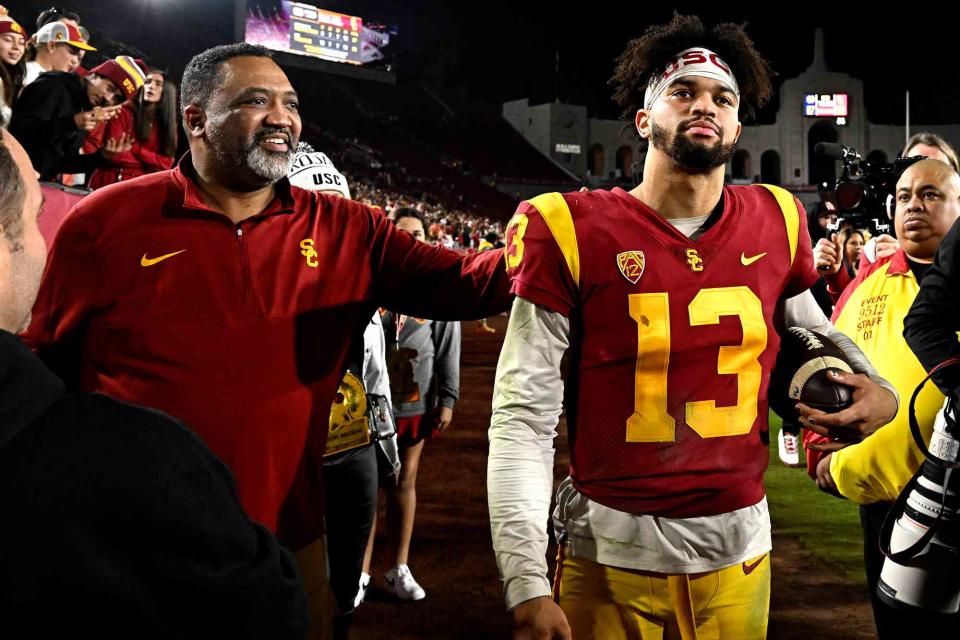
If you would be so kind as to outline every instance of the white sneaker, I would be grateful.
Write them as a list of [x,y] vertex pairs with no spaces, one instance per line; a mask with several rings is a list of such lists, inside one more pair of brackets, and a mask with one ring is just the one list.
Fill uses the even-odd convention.
[[357,595],[356,595],[354,604],[355,608],[360,606],[360,604],[364,601],[366,593],[370,583],[371,577],[368,573],[362,571],[359,581],[359,587]]
[[400,600],[409,601],[417,601],[425,598],[425,592],[415,580],[407,564],[400,564],[384,574],[385,579],[390,588]]
[[799,439],[797,435],[786,432],[781,429],[778,435],[778,454],[781,461],[784,465],[791,467],[800,467],[799,452]]

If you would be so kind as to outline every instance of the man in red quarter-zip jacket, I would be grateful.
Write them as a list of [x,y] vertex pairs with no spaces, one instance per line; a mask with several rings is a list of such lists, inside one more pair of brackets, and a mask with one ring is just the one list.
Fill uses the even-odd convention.
[[26,340],[53,369],[81,389],[160,409],[191,425],[235,473],[242,503],[252,518],[266,524],[296,551],[310,545],[322,535],[321,459],[326,441],[331,402],[342,377],[348,348],[379,305],[418,317],[448,319],[485,317],[509,308],[508,282],[499,251],[467,257],[420,243],[394,227],[380,212],[351,201],[291,187],[285,176],[296,149],[301,127],[296,91],[264,48],[240,44],[216,47],[196,56],[184,71],[181,111],[191,150],[174,169],[103,188],[80,202],[66,219],[53,246]]

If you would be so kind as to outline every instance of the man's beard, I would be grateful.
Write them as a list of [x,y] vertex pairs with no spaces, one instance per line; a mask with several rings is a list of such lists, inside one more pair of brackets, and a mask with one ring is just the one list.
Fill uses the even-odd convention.
[[672,142],[668,141],[666,129],[652,122],[652,130],[651,143],[657,149],[665,153],[683,167],[696,172],[705,172],[724,165],[732,155],[735,149],[736,142],[726,145],[722,144],[723,134],[722,129],[718,132],[719,138],[718,142],[711,146],[694,143],[682,134],[683,123],[679,124]]
[[[287,175],[295,157],[297,144],[289,130],[277,130],[267,134],[255,136],[252,143],[243,145],[241,151],[247,168],[257,175],[272,182],[276,182]],[[259,144],[259,140],[281,132],[286,133],[288,150],[284,152],[274,152],[263,149]]]
[[[270,183],[274,183],[287,176],[296,154],[297,141],[294,137],[290,129],[274,128],[258,131],[250,142],[242,142],[238,150],[230,149],[219,129],[213,128],[211,132],[211,141],[214,145],[214,152],[222,164],[240,169],[245,168],[264,181]],[[259,144],[261,140],[279,134],[286,135],[288,151],[284,152],[274,152],[263,149]]]

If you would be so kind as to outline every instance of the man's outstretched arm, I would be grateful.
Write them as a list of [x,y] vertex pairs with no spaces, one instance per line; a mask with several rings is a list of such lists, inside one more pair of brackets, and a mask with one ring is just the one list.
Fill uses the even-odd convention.
[[376,301],[382,307],[408,315],[436,320],[468,320],[492,316],[508,310],[511,302],[510,285],[502,250],[467,255],[418,241],[408,234],[399,230],[381,214],[374,213],[374,241],[372,254]]

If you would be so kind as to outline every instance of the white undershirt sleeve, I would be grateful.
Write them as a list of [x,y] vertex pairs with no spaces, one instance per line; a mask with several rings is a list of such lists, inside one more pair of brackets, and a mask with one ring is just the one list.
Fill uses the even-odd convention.
[[560,372],[561,359],[569,345],[569,320],[561,314],[549,311],[519,297],[514,301],[504,343],[497,368],[493,399],[487,479],[488,499],[493,546],[503,586],[507,608],[512,609],[526,600],[551,594],[546,561],[548,538],[547,528],[553,483],[554,437],[562,409],[563,383]]

